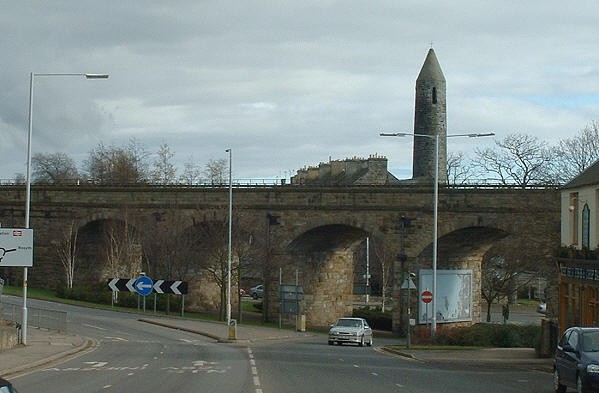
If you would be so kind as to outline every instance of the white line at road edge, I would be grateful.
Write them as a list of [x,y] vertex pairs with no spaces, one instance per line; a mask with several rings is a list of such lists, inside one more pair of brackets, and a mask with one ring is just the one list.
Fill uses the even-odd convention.
[[248,347],[248,355],[250,360],[251,370],[253,377],[253,381],[254,385],[256,388],[255,392],[258,393],[263,393],[262,389],[257,387],[261,386],[260,380],[258,374],[258,370],[256,366],[255,365],[255,361],[253,353],[251,348]]

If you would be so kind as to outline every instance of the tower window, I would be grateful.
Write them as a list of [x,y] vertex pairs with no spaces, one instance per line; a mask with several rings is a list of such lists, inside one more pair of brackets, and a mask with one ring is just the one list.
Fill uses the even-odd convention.
[[432,90],[432,102],[433,104],[437,104],[437,91],[436,87],[433,87]]

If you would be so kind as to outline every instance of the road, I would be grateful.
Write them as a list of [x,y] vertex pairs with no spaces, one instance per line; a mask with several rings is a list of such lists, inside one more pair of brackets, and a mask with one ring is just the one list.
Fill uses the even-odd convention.
[[[116,392],[170,392],[174,393],[221,392],[252,392],[248,354],[238,347],[217,343],[213,340],[189,333],[160,327],[138,321],[135,315],[126,314],[72,307],[66,305],[52,304],[52,309],[67,310],[69,331],[95,339],[98,344],[94,351],[63,363],[46,367],[19,378],[15,382],[21,392],[67,393]],[[42,307],[38,302],[34,307]]]
[[[551,393],[551,374],[523,366],[470,364],[439,361],[428,363],[392,355],[381,350],[382,345],[394,343],[393,339],[375,339],[375,347],[341,346],[328,346],[325,335],[319,334],[308,338],[286,341],[257,341],[244,346],[218,343],[211,339],[185,332],[139,322],[136,315],[87,309],[52,303],[48,308],[66,310],[69,316],[69,331],[96,339],[98,344],[95,350],[60,364],[50,365],[20,377],[15,381],[21,392],[41,392],[49,393],[114,392],[225,392],[258,393],[348,392],[471,393]],[[34,307],[44,307],[44,303],[36,303]]]
[[551,374],[526,368],[520,369],[506,364],[504,367],[446,363],[426,363],[383,353],[376,347],[382,343],[380,339],[374,348],[351,346],[329,346],[323,338],[315,340],[266,344],[254,346],[249,349],[254,357],[263,392],[295,393],[312,392],[388,392],[431,393],[435,392],[452,393],[551,393]]

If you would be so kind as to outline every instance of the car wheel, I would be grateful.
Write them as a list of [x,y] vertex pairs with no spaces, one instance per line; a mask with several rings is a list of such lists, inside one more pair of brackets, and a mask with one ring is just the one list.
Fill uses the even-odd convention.
[[577,377],[577,383],[576,387],[577,393],[585,393],[585,390],[583,388],[582,380],[579,374]]
[[334,345],[334,341],[329,340],[328,343],[328,345]]
[[363,334],[359,343],[359,346],[362,347],[363,347],[365,343],[364,339],[364,335]]
[[553,377],[554,383],[554,389],[556,393],[565,393],[567,389],[566,386],[561,384],[560,382],[559,375],[557,369],[556,370],[555,368]]
[[257,293],[253,293],[252,295],[252,299],[257,300],[258,298],[258,297]]
[[373,339],[371,336],[370,339],[367,344],[367,346],[371,347],[373,344]]

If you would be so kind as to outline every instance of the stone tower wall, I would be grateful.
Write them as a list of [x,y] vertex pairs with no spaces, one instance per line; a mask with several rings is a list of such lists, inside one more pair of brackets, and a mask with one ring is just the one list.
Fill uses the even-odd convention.
[[433,50],[431,48],[416,82],[415,105],[414,134],[430,135],[432,138],[414,136],[413,167],[413,178],[431,181],[434,177],[435,149],[435,135],[439,134],[439,183],[447,183],[447,174],[446,163],[447,159],[446,142],[447,129],[446,120],[446,82]]

